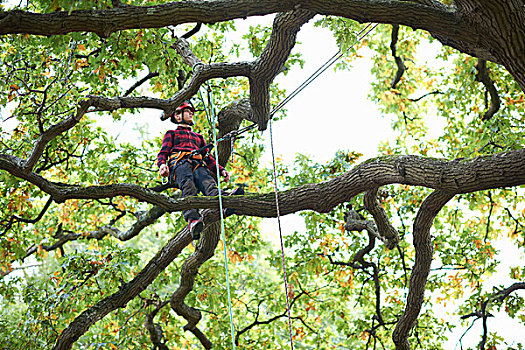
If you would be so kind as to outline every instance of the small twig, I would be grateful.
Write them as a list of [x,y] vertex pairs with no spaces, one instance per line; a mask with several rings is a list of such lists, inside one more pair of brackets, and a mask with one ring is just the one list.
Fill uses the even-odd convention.
[[422,99],[431,95],[440,94],[444,94],[444,93],[438,90],[437,90],[430,92],[423,95],[417,98],[408,98],[409,101],[413,102],[417,102]]
[[486,243],[490,229],[491,219],[494,206],[494,202],[492,198],[492,194],[491,191],[488,191],[488,196],[490,201],[490,205],[489,212],[487,218],[486,230],[484,238],[484,242]]
[[475,79],[483,84],[490,95],[490,106],[487,110],[482,117],[482,120],[486,121],[490,119],[499,111],[500,107],[500,98],[497,90],[493,82],[488,73],[486,62],[486,60],[478,59],[478,62],[476,66],[477,73]]
[[182,34],[182,38],[187,39],[198,32],[200,29],[202,25],[202,23],[198,22],[194,28],[193,28],[189,31],[183,35]]
[[138,81],[134,84],[125,92],[123,96],[125,97],[129,95],[137,88],[150,79],[154,77],[160,76],[158,72],[149,72],[146,76]]
[[[238,345],[239,343],[239,337],[244,333],[248,331],[254,327],[258,325],[262,325],[269,324],[280,318],[288,316],[287,315],[287,310],[283,311],[283,313],[274,316],[266,320],[262,321],[258,321],[259,310],[259,306],[258,308],[255,320],[252,323],[241,330],[236,332],[235,340],[235,344]],[[290,307],[291,309],[293,305],[302,295],[306,295],[306,291],[301,291],[298,295],[293,298],[290,303]],[[292,317],[295,319],[298,317]]]
[[493,315],[487,312],[487,308],[492,301],[496,301],[501,302],[506,298],[513,292],[519,290],[525,289],[525,282],[517,282],[507,288],[498,291],[487,297],[487,299],[482,302],[480,309],[465,315],[461,316],[461,319],[467,319],[471,317],[476,317],[473,321],[472,325],[468,328],[464,335],[460,338],[460,342],[463,337],[466,333],[478,319],[482,319],[483,323],[483,333],[482,338],[479,349],[484,350],[488,335],[488,330],[487,321],[488,317],[493,317]]
[[396,74],[392,80],[391,84],[391,88],[395,88],[401,79],[406,69],[402,60],[401,57],[397,56],[396,49],[396,45],[398,40],[399,32],[399,25],[396,24],[392,26],[391,42],[390,47],[391,51],[396,63],[397,69]]

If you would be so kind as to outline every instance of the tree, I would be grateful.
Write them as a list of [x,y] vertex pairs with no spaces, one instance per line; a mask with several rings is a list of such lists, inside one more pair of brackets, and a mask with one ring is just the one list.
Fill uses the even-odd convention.
[[[223,248],[236,267],[237,286],[232,295],[236,323],[233,340],[244,348],[275,348],[286,339],[286,297],[290,299],[293,338],[303,349],[349,347],[441,348],[445,331],[454,326],[453,320],[440,320],[432,306],[457,300],[465,323],[473,317],[484,324],[478,348],[491,348],[503,342],[486,321],[501,306],[513,318],[524,321],[523,299],[517,292],[525,288],[523,266],[510,265],[509,284],[488,291],[483,283],[497,268],[501,258],[493,245],[506,233],[512,245],[523,250],[525,162],[524,136],[525,40],[524,10],[521,1],[353,1],[183,1],[55,1],[34,1],[21,8],[0,11],[2,75],[1,101],[15,127],[2,129],[0,158],[2,202],[0,249],[2,256],[2,342],[13,348],[112,347],[190,348],[192,343],[184,331],[192,332],[205,349],[228,344],[227,303],[222,296],[225,276],[215,251]],[[223,198],[224,206],[236,209],[238,216],[227,221],[228,248],[221,243],[217,198],[196,197],[180,199],[178,191],[154,192],[155,170],[152,159],[161,140],[147,135],[139,146],[115,141],[96,121],[111,116],[116,123],[148,108],[170,114],[178,104],[205,89],[209,95],[197,98],[200,110],[218,105],[218,136],[223,136],[253,121],[261,131],[267,129],[272,107],[285,96],[272,80],[302,61],[293,51],[299,29],[318,14],[317,24],[331,29],[347,56],[337,67],[344,70],[357,55],[352,45],[363,22],[383,23],[361,43],[375,50],[373,96],[384,113],[397,116],[392,126],[398,136],[395,143],[382,145],[376,158],[359,163],[360,151],[340,151],[328,165],[315,164],[304,155],[291,168],[279,163],[278,176],[288,187],[279,193],[280,215],[302,212],[308,230],[286,238],[290,287],[285,295],[278,274],[279,256],[258,231],[259,218],[277,216],[277,207],[266,172],[258,162],[262,149],[256,132],[236,142],[236,158],[232,164],[237,182],[247,182],[249,195]],[[249,45],[227,43],[236,19],[276,13],[271,28],[253,27],[243,37]],[[177,212],[185,208],[203,208],[207,230],[193,251],[190,236]],[[425,42],[435,43],[442,43],[438,56],[443,66],[428,66],[417,61],[416,52]],[[427,139],[423,114],[444,120],[443,133],[436,139]],[[231,154],[230,143],[218,145],[220,164],[226,164]],[[24,262],[38,264],[35,274],[13,274]],[[231,62],[242,48],[255,57],[251,62]],[[199,129],[210,129],[214,124],[201,113]],[[170,309],[187,321],[183,329]],[[154,96],[140,95],[145,83]]]

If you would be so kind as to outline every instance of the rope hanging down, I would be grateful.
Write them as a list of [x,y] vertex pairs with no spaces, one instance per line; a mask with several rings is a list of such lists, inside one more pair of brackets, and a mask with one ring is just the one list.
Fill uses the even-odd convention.
[[288,285],[286,269],[283,238],[281,226],[280,214],[278,194],[277,179],[275,158],[274,151],[273,139],[272,130],[272,118],[270,118],[269,124],[271,149],[273,169],[274,183],[274,187],[276,206],[279,233],[281,249],[282,266],[283,270],[285,290],[287,309],[290,342],[291,346],[291,350],[295,349],[294,348],[293,337],[292,332],[291,313],[288,292]]
[[[360,41],[374,29],[379,25],[375,24],[372,28],[368,29],[372,24],[368,24],[365,28],[358,33],[358,36],[365,32],[365,33],[361,36],[344,52],[339,51],[336,55],[332,56],[328,61],[311,75],[297,88],[274,108],[270,114],[269,123],[270,135],[270,139],[272,159],[276,208],[281,249],[282,264],[286,298],[289,334],[291,347],[291,350],[294,350],[290,304],[288,293],[288,285],[285,260],[283,237],[281,225],[279,204],[277,180],[276,166],[273,141],[272,126],[273,115],[294,97],[314,80]],[[251,125],[253,127],[255,123]]]
[[[223,242],[224,258],[225,269],[227,289],[228,303],[229,310],[230,322],[232,345],[233,349],[235,350],[235,346],[234,327],[232,310],[229,277],[228,264],[227,249],[225,233],[224,222],[224,215],[222,201],[220,176],[218,164],[216,167],[217,175],[218,194],[219,200],[219,210],[221,222],[221,234]],[[210,89],[209,103],[211,118],[208,116],[208,112],[206,108],[204,108],[208,120],[213,120],[213,126],[216,122],[216,115],[214,110],[213,97]],[[218,161],[217,140],[215,127],[212,127],[213,132],[213,136],[215,148],[215,156],[217,163]],[[199,93],[204,105],[204,100],[199,89]]]

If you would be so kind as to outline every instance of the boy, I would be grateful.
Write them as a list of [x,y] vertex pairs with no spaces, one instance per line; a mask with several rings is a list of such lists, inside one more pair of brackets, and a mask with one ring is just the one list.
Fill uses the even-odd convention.
[[[183,197],[196,195],[200,192],[207,196],[218,196],[218,190],[215,181],[209,171],[215,172],[218,165],[220,175],[224,177],[225,181],[229,181],[230,175],[212,156],[208,154],[208,148],[194,155],[190,153],[206,145],[204,138],[201,134],[192,132],[194,107],[186,101],[176,108],[175,114],[170,117],[171,122],[178,124],[177,129],[167,131],[164,136],[161,149],[157,157],[157,164],[159,168],[159,174],[164,177],[170,176],[170,170],[181,191]],[[188,228],[194,240],[198,240],[204,227],[201,215],[197,209],[183,210],[183,217],[188,223]]]

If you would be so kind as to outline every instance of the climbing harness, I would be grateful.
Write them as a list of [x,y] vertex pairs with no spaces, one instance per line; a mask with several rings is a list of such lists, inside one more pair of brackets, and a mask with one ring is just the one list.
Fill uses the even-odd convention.
[[182,161],[189,161],[192,167],[192,171],[194,171],[200,166],[205,166],[203,159],[202,153],[195,153],[192,151],[179,151],[170,154],[168,158],[167,164],[169,169],[169,175],[163,179],[162,185],[151,189],[156,190],[163,190],[170,187],[179,187],[174,180],[174,176],[176,165]]

